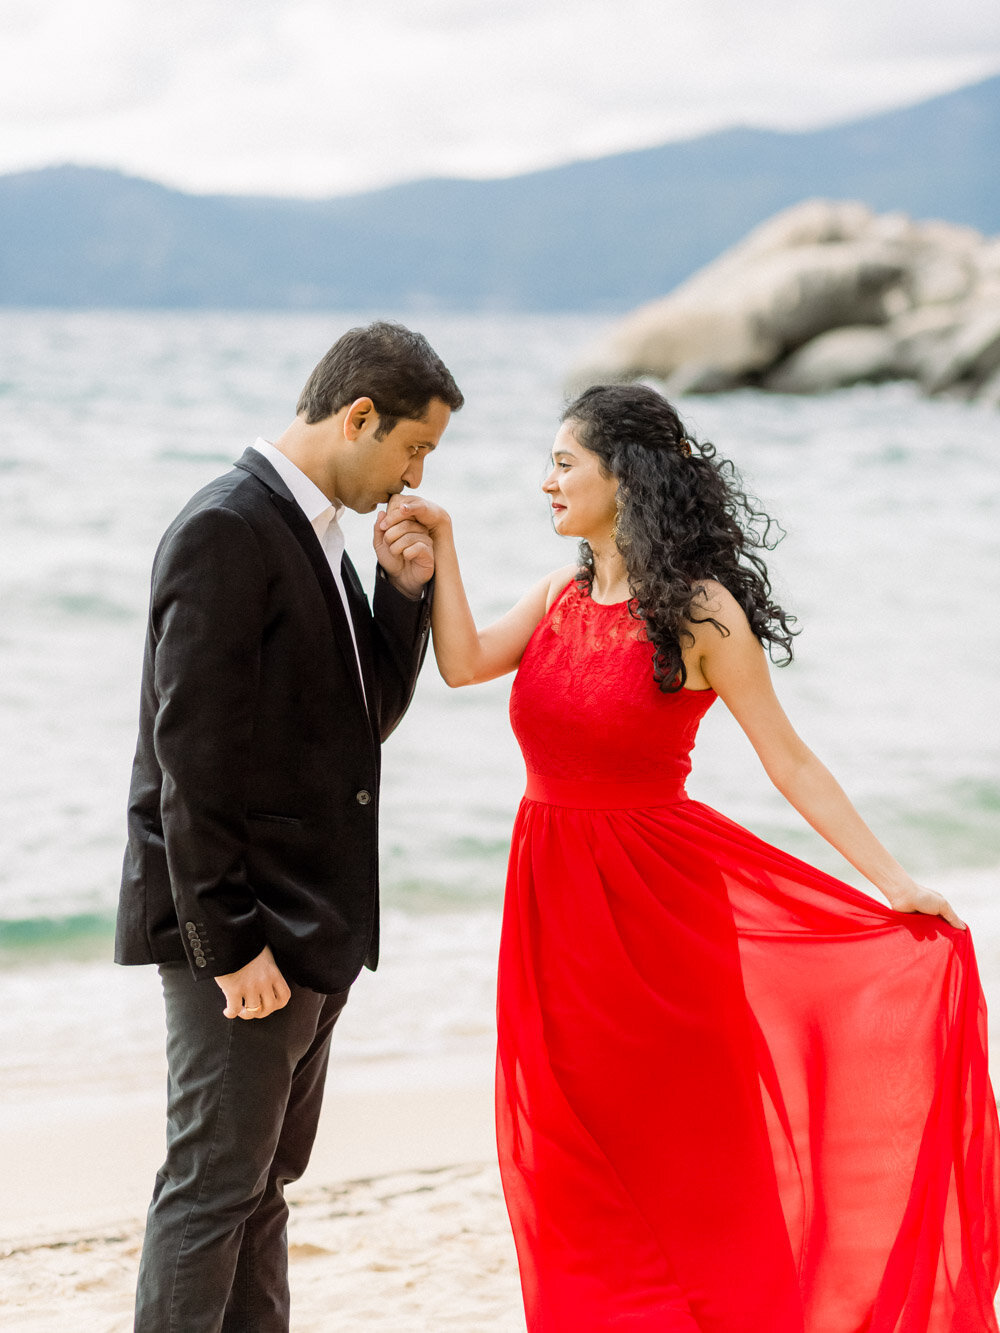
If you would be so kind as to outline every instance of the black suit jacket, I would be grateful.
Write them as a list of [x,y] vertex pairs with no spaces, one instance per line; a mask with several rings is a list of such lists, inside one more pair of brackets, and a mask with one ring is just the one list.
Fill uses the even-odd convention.
[[249,448],[231,471],[196,494],[166,531],[155,557],[116,940],[116,961],[127,964],[186,960],[202,979],[236,971],[269,944],[285,977],[325,994],[347,988],[364,964],[375,968],[378,950],[377,833],[380,741],[390,733],[409,704],[428,641],[430,588],[421,602],[405,598],[381,574],[376,583],[373,614],[347,557],[343,567],[364,678],[364,694],[342,601],[315,531],[274,469],[258,451]]

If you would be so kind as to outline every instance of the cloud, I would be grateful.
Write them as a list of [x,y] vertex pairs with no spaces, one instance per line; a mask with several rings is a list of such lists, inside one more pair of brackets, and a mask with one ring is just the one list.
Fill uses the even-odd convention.
[[554,0],[546,6],[524,0],[365,0],[174,0],[166,7],[131,0],[5,0],[5,42],[0,51],[0,170],[67,160],[113,165],[201,191],[330,194],[428,174],[494,175],[681,137],[736,123],[802,127],[876,110],[952,88],[1000,69],[1000,7],[982,0],[952,0],[945,24],[930,0],[703,0],[697,5],[669,0]]

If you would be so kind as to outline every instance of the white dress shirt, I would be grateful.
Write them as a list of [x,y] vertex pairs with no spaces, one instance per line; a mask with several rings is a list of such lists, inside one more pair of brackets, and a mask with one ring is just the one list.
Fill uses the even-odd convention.
[[315,531],[328,562],[344,608],[354,647],[363,695],[364,685],[352,614],[342,576],[342,561],[345,551],[345,540],[339,521],[346,508],[341,504],[334,505],[324,493],[281,450],[259,436],[252,445],[275,469]]

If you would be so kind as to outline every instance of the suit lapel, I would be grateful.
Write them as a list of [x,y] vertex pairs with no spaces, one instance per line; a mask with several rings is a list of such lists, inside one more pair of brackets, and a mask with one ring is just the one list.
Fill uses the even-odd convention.
[[312,567],[324,599],[332,631],[356,690],[358,701],[367,714],[368,710],[358,670],[358,661],[345,608],[321,544],[310,522],[274,468],[256,449],[248,448],[235,466],[251,473],[268,488],[273,503],[302,549]]

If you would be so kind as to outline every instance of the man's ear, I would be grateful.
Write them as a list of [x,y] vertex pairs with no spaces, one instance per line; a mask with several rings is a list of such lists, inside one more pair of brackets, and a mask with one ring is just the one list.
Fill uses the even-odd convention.
[[378,427],[378,415],[370,397],[365,396],[357,399],[350,405],[344,418],[343,429],[345,438],[351,441],[356,441],[366,428]]

